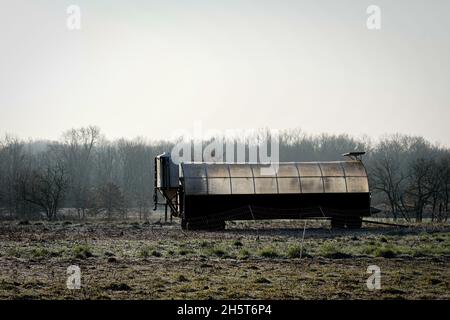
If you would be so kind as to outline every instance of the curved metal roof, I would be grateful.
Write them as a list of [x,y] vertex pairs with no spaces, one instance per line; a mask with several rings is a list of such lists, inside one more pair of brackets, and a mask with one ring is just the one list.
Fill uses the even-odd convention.
[[280,194],[311,193],[365,193],[369,192],[367,173],[361,161],[339,161],[335,162],[315,162],[279,163],[278,171],[271,170],[267,164],[212,163],[181,163],[180,168],[180,174],[186,195],[227,194]]

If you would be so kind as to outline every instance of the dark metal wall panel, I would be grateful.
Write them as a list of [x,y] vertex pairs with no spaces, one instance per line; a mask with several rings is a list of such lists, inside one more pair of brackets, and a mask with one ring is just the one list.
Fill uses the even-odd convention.
[[170,187],[173,188],[178,188],[179,186],[179,167],[178,165],[174,163],[169,159],[170,171]]
[[[351,215],[360,216],[366,216],[370,215],[370,193],[327,193],[325,194],[303,194],[300,196],[297,194],[269,194],[231,195],[204,195],[186,196],[185,201],[185,215],[186,219],[210,218],[214,220],[220,217],[225,220],[256,219],[299,219],[297,218],[332,216],[340,215],[345,216]],[[257,208],[267,208],[270,210],[258,210]]]
[[174,164],[171,160],[169,155],[163,154],[158,156],[157,156],[155,160],[156,164],[156,187],[164,189],[177,188],[179,187],[179,170],[178,165]]
[[206,178],[206,171],[205,164],[201,163],[189,163],[187,164],[182,164],[182,171],[183,177],[192,178]]
[[196,195],[207,194],[207,182],[206,178],[189,178],[185,177],[184,180],[184,186],[185,194],[188,195]]

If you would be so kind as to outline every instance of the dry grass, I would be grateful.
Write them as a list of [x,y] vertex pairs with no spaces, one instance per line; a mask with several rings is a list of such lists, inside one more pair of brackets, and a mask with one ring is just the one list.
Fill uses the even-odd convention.
[[[315,222],[306,232],[305,239],[301,244],[302,229],[288,228],[290,222],[277,222],[272,226],[266,223],[259,229],[239,223],[231,224],[226,232],[182,232],[176,224],[159,226],[137,222],[93,223],[35,223],[2,222],[0,229],[0,299],[197,299],[388,299],[392,298],[413,299],[450,299],[450,271],[448,267],[450,258],[450,230],[448,226],[417,226],[406,229],[371,227],[356,231],[331,231],[324,225]],[[372,264],[380,266],[382,274],[382,290],[372,292],[366,288],[367,267]],[[82,274],[82,290],[66,290],[66,268],[73,264],[80,266]]]

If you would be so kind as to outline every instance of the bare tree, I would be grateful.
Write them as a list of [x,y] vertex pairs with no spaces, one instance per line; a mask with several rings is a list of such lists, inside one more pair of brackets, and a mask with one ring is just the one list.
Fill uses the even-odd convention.
[[394,220],[401,216],[407,220],[410,220],[402,204],[402,197],[406,182],[408,177],[404,169],[404,163],[401,158],[404,151],[404,144],[401,140],[401,138],[397,136],[381,141],[375,151],[377,155],[373,157],[369,171],[370,171],[371,188],[375,191],[381,192],[387,199]]
[[71,129],[63,134],[63,141],[61,145],[56,145],[54,150],[59,152],[60,156],[64,160],[70,180],[70,185],[69,196],[72,206],[76,208],[79,218],[84,218],[88,207],[89,191],[91,187],[91,182],[92,156],[93,150],[100,137],[100,129],[94,126],[76,129]]
[[439,170],[438,168],[440,178],[441,186],[439,190],[439,211],[438,220],[440,221],[447,220],[449,216],[450,187],[450,153],[447,152],[445,156],[441,160],[439,164]]
[[116,215],[123,218],[126,212],[125,203],[124,197],[122,192],[116,184],[112,183],[108,183],[97,190],[95,198],[95,210],[99,213],[104,213],[109,220]]
[[53,164],[49,163],[41,168],[33,168],[28,172],[23,174],[21,180],[20,178],[23,198],[26,201],[38,207],[44,211],[48,220],[52,220],[56,219],[59,208],[60,209],[69,181],[65,173],[64,166],[60,163]]
[[23,210],[22,205],[22,198],[20,193],[19,178],[25,162],[25,158],[24,143],[17,138],[7,135],[6,135],[4,139],[0,144],[0,200],[5,205],[10,216],[16,216],[22,213]]
[[124,191],[125,200],[128,207],[137,209],[140,218],[144,217],[146,218],[151,205],[152,193],[152,185],[148,182],[153,180],[152,172],[153,168],[152,163],[153,154],[151,149],[146,146],[144,140],[139,138],[132,141],[119,141],[118,146],[118,150],[121,168],[122,176],[121,184]]
[[434,193],[437,192],[439,185],[439,180],[437,180],[435,175],[436,165],[434,159],[419,158],[413,162],[410,168],[410,182],[409,187],[406,191],[405,194],[412,206],[413,212],[415,212],[417,222],[421,222],[423,218],[424,207],[426,206]]
[[[39,209],[44,210],[51,219],[57,214],[48,200],[56,195],[58,207],[75,208],[79,218],[85,218],[88,213],[103,212],[110,216],[119,214],[125,218],[129,212],[137,212],[140,218],[147,218],[151,208],[153,172],[153,158],[164,151],[172,150],[173,142],[162,141],[150,142],[143,139],[108,141],[101,136],[98,128],[93,126],[65,131],[60,141],[33,141],[25,142],[9,136],[0,141],[0,211],[17,218],[35,212],[39,202]],[[346,135],[308,135],[299,130],[287,130],[280,135],[280,161],[341,160],[340,154],[351,150],[362,150],[369,151],[364,160],[369,173],[370,185],[373,194],[372,206],[385,205],[396,220],[402,217],[408,219],[414,216],[418,221],[430,213],[432,219],[445,220],[449,214],[448,206],[450,193],[450,149],[432,145],[422,138],[400,135],[387,136],[376,144],[367,139],[356,139]],[[245,147],[248,153],[248,143],[254,141],[245,137],[237,137],[235,143]],[[67,183],[61,183],[60,169],[62,169]],[[253,137],[258,140],[259,135],[268,133],[263,130]],[[113,197],[117,197],[120,201],[114,205]],[[58,196],[58,188],[62,191],[63,197]],[[49,181],[55,181],[54,186],[50,188]],[[49,199],[44,198],[44,194],[49,194]]]

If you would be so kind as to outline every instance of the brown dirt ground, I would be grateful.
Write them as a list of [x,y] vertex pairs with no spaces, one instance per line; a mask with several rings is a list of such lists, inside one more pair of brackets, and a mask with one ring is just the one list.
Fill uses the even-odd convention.
[[[448,225],[424,225],[401,229],[389,227],[368,226],[356,231],[333,231],[323,222],[308,222],[303,243],[302,236],[304,221],[244,223],[229,224],[226,232],[182,232],[178,224],[160,224],[136,222],[28,222],[0,222],[0,299],[239,299],[450,299],[450,229]],[[68,265],[77,265],[81,268],[82,290],[68,290],[66,286]],[[369,275],[366,271],[369,265],[378,265],[381,269],[381,290],[369,290],[365,284]],[[297,255],[300,248],[302,259]]]

